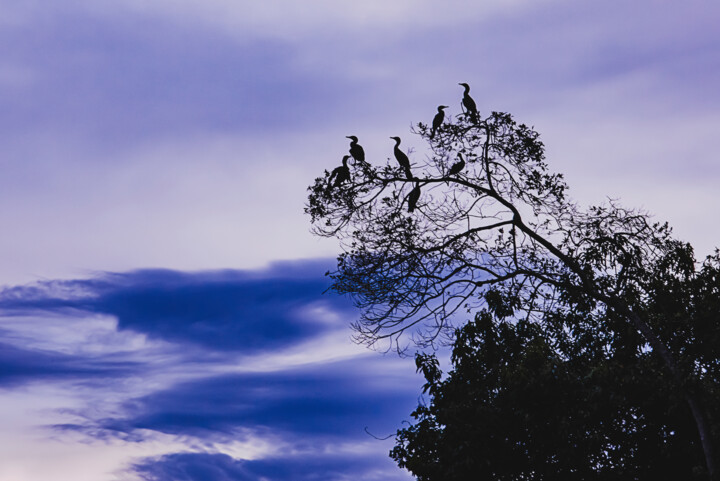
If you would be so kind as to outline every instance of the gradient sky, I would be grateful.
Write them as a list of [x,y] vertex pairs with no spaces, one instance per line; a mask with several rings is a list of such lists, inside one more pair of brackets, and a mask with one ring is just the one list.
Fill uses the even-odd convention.
[[459,113],[460,82],[468,82],[481,111],[506,111],[541,132],[551,169],[565,173],[573,197],[584,205],[613,197],[670,222],[679,238],[693,243],[700,258],[720,244],[718,139],[720,128],[720,3],[708,1],[618,1],[594,2],[503,0],[479,2],[408,0],[349,2],[340,1],[116,0],[77,1],[0,0],[0,306],[0,481],[180,481],[408,479],[385,455],[393,442],[373,439],[394,433],[417,403],[421,382],[412,362],[351,344],[348,323],[358,316],[349,301],[324,293],[337,244],[312,237],[303,209],[308,184],[347,153],[347,135],[357,135],[371,160],[384,161],[392,151],[391,135],[403,136],[403,147],[421,146],[408,133],[411,122],[430,121],[438,104],[450,105],[449,114]]

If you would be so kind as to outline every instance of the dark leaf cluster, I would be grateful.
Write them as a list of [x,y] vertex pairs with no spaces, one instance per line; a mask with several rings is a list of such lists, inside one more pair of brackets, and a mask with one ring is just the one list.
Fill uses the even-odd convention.
[[632,329],[609,334],[606,324],[618,321],[587,316],[572,316],[562,313],[550,314],[544,327],[527,321],[509,322],[483,310],[474,320],[458,330],[452,357],[453,369],[443,379],[433,355],[418,355],[417,362],[426,379],[425,389],[430,398],[413,412],[415,423],[398,432],[391,457],[422,481],[457,481],[470,479],[500,481],[533,480],[592,480],[705,479],[704,461],[693,419],[678,388],[663,375],[663,366],[651,352],[640,348],[642,341]]

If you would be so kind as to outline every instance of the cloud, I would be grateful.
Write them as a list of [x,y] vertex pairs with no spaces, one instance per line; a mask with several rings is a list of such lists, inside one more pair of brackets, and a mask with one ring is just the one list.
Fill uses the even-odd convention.
[[73,380],[87,382],[91,380],[100,381],[110,378],[124,377],[137,372],[139,364],[126,361],[115,361],[99,356],[95,359],[29,349],[25,349],[6,343],[0,343],[0,387],[9,388],[29,382],[37,382],[59,380]]
[[[190,273],[167,270],[143,270],[119,274],[105,274],[87,280],[50,281],[28,286],[8,288],[0,292],[0,310],[6,314],[21,315],[29,312],[66,313],[73,311],[109,315],[117,318],[117,328],[146,334],[149,338],[204,348],[213,351],[236,351],[246,355],[282,349],[319,336],[333,329],[345,329],[354,315],[348,300],[331,294],[323,295],[329,284],[322,274],[328,262],[282,263],[263,271],[225,271]],[[340,312],[346,315],[342,322],[329,322],[327,316],[322,315],[323,309],[328,312]]]
[[[160,0],[150,3],[139,0],[97,1],[92,4],[71,0],[64,3],[62,8],[54,8],[36,0],[6,0],[4,6],[8,13],[5,19],[6,24],[19,24],[45,16],[52,16],[63,10],[82,10],[98,16],[113,17],[119,21],[125,18],[137,19],[151,17],[170,20],[183,25],[201,26],[240,37],[247,35],[275,37],[294,39],[322,30],[332,32],[345,31],[374,33],[385,30],[394,30],[401,26],[415,26],[419,28],[430,26],[458,26],[475,18],[482,18],[505,12],[519,10],[538,3],[525,0],[492,0],[478,4],[470,4],[461,0],[449,0],[441,6],[430,0],[399,0],[391,4],[378,0],[370,0],[361,3],[337,2],[330,0],[310,0],[300,5],[290,0],[277,0],[261,3],[239,3],[226,0],[210,0],[200,3],[189,0]],[[555,2],[551,0],[540,2],[544,6]]]
[[[50,438],[72,442],[79,439],[92,451],[92,446],[114,446],[135,456],[131,471],[147,480],[191,479],[199,481],[257,479],[340,480],[359,475],[368,480],[404,477],[386,456],[392,441],[378,442],[365,429],[380,437],[393,433],[416,404],[420,381],[413,373],[411,360],[359,350],[348,341],[347,322],[355,312],[347,300],[324,292],[329,282],[322,276],[329,260],[276,263],[263,270],[186,272],[154,269],[119,273],[102,273],[87,279],[44,281],[30,285],[9,287],[0,291],[0,310],[4,344],[0,345],[0,388],[11,390],[35,380],[50,387],[61,406],[55,414],[45,406],[45,427],[53,429]],[[136,458],[141,446],[148,446],[148,458]]]
[[[348,325],[356,313],[347,299],[324,292],[329,285],[322,274],[329,263],[323,260],[275,264],[263,270],[249,271],[220,271],[188,273],[165,270],[146,270],[123,273],[104,273],[88,279],[45,281],[29,285],[9,287],[0,291],[0,335],[0,386],[12,387],[33,382],[62,383],[72,393],[89,392],[85,395],[103,405],[102,396],[111,398],[116,402],[171,387],[182,390],[185,382],[200,379],[201,389],[212,388],[216,375],[241,369],[247,372],[285,369],[289,366],[332,359],[358,357],[362,349],[343,345],[348,342]],[[263,375],[248,375],[247,382],[259,382]],[[107,411],[101,410],[89,418],[95,419]],[[219,385],[217,395],[229,394]],[[83,420],[87,415],[80,410],[76,414]],[[219,418],[217,426],[229,425]]]
[[397,479],[408,479],[407,475],[392,467],[389,461],[384,465],[373,457],[352,456],[324,457],[300,457],[274,458],[259,460],[239,460],[223,454],[195,453],[176,453],[144,461],[134,466],[134,471],[147,481],[255,481],[261,479],[272,481],[334,481],[354,479],[361,479],[369,481]]
[[[122,408],[123,416],[96,420],[97,425],[109,433],[123,436],[154,432],[216,440],[235,436],[239,430],[248,430],[262,435],[273,434],[290,443],[325,445],[343,440],[369,438],[364,428],[396,426],[414,408],[420,380],[407,376],[408,360],[381,358],[382,362],[373,356],[268,372],[230,374],[181,383],[145,396],[127,401]],[[404,368],[393,371],[393,365]],[[72,430],[75,426],[63,426]]]
[[0,118],[4,134],[9,139],[25,138],[28,132],[41,132],[52,129],[73,137],[101,140],[106,147],[146,141],[151,138],[208,130],[217,132],[240,131],[249,134],[327,122],[326,111],[313,107],[317,98],[326,98],[328,105],[336,105],[344,95],[332,71],[319,72],[305,69],[296,63],[297,47],[290,43],[264,38],[254,38],[239,42],[208,30],[198,31],[190,25],[180,28],[159,18],[151,18],[139,23],[96,17],[81,11],[69,11],[44,21],[4,32],[4,40],[10,49],[0,80],[8,79],[0,101],[5,109],[13,113]]
[[[716,173],[712,130],[719,101],[718,37],[713,23],[719,8],[707,2],[664,3],[661,10],[650,2],[514,2],[508,8],[463,2],[372,2],[354,5],[343,2],[279,2],[177,1],[63,2],[59,3],[4,1],[0,38],[7,51],[0,63],[0,130],[3,142],[3,175],[0,179],[0,203],[17,206],[2,213],[2,225],[15,236],[0,240],[0,250],[15,253],[3,262],[2,278],[75,275],[78,268],[125,270],[149,265],[188,269],[258,265],[257,259],[329,255],[333,249],[319,250],[301,213],[307,184],[325,168],[331,169],[347,150],[345,135],[358,134],[371,159],[383,160],[392,152],[388,137],[405,133],[409,121],[430,120],[439,102],[459,111],[459,81],[470,82],[481,110],[512,111],[520,121],[538,126],[550,150],[551,166],[579,179],[578,191],[600,185],[613,195],[652,198],[650,209],[664,201],[646,190],[661,182],[677,181],[676,170],[683,170],[685,191],[710,178],[703,190],[711,197]],[[642,173],[631,178],[604,166],[613,159]],[[706,224],[692,220],[697,239],[706,239]],[[626,178],[629,186],[618,193],[607,190]],[[659,179],[637,189],[640,180],[654,175]],[[614,178],[597,183],[595,169]]]
[[135,471],[142,475],[143,479],[150,481],[191,481],[196,480],[219,481],[239,481],[253,479],[251,474],[242,461],[238,461],[224,454],[201,454],[179,453],[169,455],[150,461],[135,466]]
[[[339,120],[372,122],[392,111],[416,111],[417,99],[453,88],[458,81],[467,81],[489,93],[489,97],[545,108],[555,106],[552,96],[614,80],[632,81],[631,73],[652,73],[655,90],[670,89],[687,100],[688,92],[681,87],[691,82],[714,98],[709,79],[719,76],[713,62],[718,42],[706,20],[714,17],[716,7],[674,6],[674,16],[645,6],[618,2],[611,9],[558,1],[516,2],[511,6],[468,6],[466,1],[439,6],[431,2],[399,2],[390,6],[380,1],[358,6],[322,0],[314,8],[286,1],[248,6],[220,0],[211,2],[106,2],[91,9],[74,2],[51,15],[40,13],[46,6],[36,6],[26,23],[4,31],[3,40],[9,48],[0,77],[9,79],[1,103],[10,114],[1,120],[8,139],[26,138],[24,132],[57,129],[117,148],[160,137],[213,132],[247,136],[328,130]],[[420,74],[425,82],[407,82]],[[646,95],[631,98],[647,102]]]

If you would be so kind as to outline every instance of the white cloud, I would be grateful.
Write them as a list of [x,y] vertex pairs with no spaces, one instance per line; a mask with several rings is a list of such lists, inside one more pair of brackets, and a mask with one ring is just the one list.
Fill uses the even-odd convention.
[[370,0],[362,2],[327,0],[312,0],[301,2],[290,0],[273,0],[262,2],[238,2],[227,0],[210,0],[201,2],[196,0],[161,0],[150,2],[139,0],[126,0],[121,2],[104,2],[101,8],[122,10],[147,15],[156,15],[188,22],[205,22],[230,32],[245,35],[249,32],[255,35],[289,38],[299,35],[321,32],[365,31],[369,34],[376,33],[380,30],[402,30],[405,34],[415,29],[433,26],[443,26],[454,27],[461,23],[488,17],[497,13],[536,4],[525,0],[502,1],[498,0],[473,3],[457,0],[440,3],[430,0],[398,0],[391,2],[383,0]]

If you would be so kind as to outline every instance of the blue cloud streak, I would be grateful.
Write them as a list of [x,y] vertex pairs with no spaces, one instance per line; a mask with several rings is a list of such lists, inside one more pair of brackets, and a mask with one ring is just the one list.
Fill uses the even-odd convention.
[[48,351],[25,349],[6,343],[0,343],[0,387],[7,388],[15,387],[30,381],[69,380],[85,380],[124,377],[136,372],[140,366],[138,363],[125,361],[114,361],[100,356],[94,359],[75,356]]
[[[99,415],[93,407],[76,412],[85,422],[54,425],[57,433],[81,432],[96,440],[119,439],[141,443],[159,433],[219,445],[242,437],[278,440],[295,454],[273,454],[271,459],[241,460],[217,453],[189,452],[142,460],[130,468],[146,480],[207,481],[260,479],[332,480],[358,476],[368,479],[403,476],[382,453],[388,443],[376,445],[377,455],[333,451],[336,447],[376,441],[365,432],[366,427],[378,435],[391,434],[414,407],[420,380],[411,376],[411,362],[392,356],[366,355],[349,359],[282,367],[270,372],[237,372],[221,374],[209,369],[206,376],[178,382],[140,397],[129,397],[111,417]],[[21,316],[30,323],[41,323],[44,315],[73,317],[97,314],[116,316],[118,330],[132,330],[169,343],[180,363],[172,366],[150,365],[154,361],[115,354],[72,355],[50,350],[41,351],[22,347],[22,336],[8,336],[8,342],[0,351],[0,387],[12,388],[30,381],[83,381],[83,389],[95,389],[100,396],[110,380],[145,376],[145,370],[196,368],[202,362],[225,370],[250,355],[255,361],[336,330],[345,330],[354,313],[348,301],[324,292],[328,285],[322,274],[328,261],[282,263],[262,271],[228,271],[188,273],[165,270],[144,270],[118,274],[107,273],[91,279],[43,282],[33,285],[7,288],[0,292],[0,316]],[[336,315],[340,322],[318,321],[309,314],[317,305]]]
[[330,459],[310,457],[277,458],[251,461],[238,460],[223,454],[189,453],[179,453],[144,461],[134,466],[134,470],[146,481],[255,481],[259,479],[266,479],[276,481],[324,481],[354,479],[362,479],[368,481],[398,479],[408,479],[396,472],[378,468],[376,461],[363,456],[337,456]]
[[381,382],[391,377],[381,371],[397,360],[385,359],[383,364],[372,358],[364,358],[267,373],[247,373],[226,375],[180,384],[138,399],[133,399],[126,404],[126,417],[102,420],[100,425],[112,432],[130,434],[140,429],[173,434],[188,434],[209,438],[231,433],[242,427],[258,432],[282,433],[286,439],[298,442],[309,437],[325,443],[343,440],[366,440],[370,438],[363,429],[368,425],[385,426],[396,424],[412,410],[417,387],[405,382]]
[[326,262],[277,265],[266,271],[225,271],[190,274],[167,270],[143,270],[122,274],[107,274],[94,279],[47,282],[32,286],[11,288],[0,292],[0,311],[6,315],[40,311],[58,313],[74,310],[116,316],[119,329],[128,329],[168,341],[199,346],[216,351],[238,351],[249,354],[278,349],[307,340],[340,325],[332,326],[303,314],[303,309],[315,303],[326,305],[332,310],[347,314],[347,322],[353,317],[348,300],[330,295],[322,295],[329,285],[322,275]]

